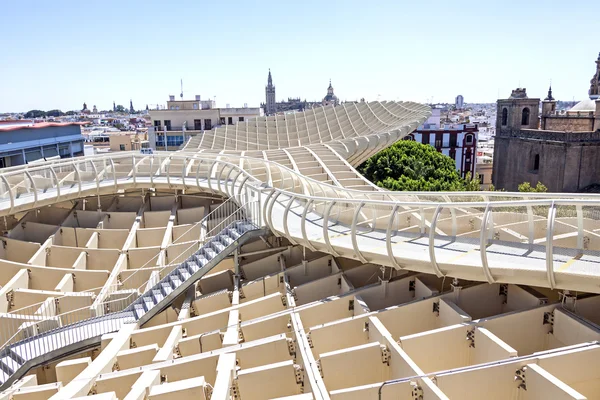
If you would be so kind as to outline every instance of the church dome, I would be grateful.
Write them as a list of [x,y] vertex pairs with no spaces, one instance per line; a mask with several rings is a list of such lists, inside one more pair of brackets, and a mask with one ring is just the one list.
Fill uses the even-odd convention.
[[596,109],[596,105],[594,100],[589,98],[584,100],[583,100],[578,103],[569,110],[569,111],[576,112],[594,112]]

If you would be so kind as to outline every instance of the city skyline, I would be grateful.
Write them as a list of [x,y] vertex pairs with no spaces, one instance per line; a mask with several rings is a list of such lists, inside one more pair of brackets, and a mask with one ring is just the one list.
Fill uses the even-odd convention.
[[[165,104],[169,94],[179,95],[182,78],[185,99],[200,93],[203,99],[216,97],[217,106],[257,106],[264,101],[264,89],[270,67],[277,90],[277,100],[294,97],[318,100],[325,95],[330,77],[340,101],[366,99],[427,101],[453,103],[456,94],[463,94],[466,103],[490,103],[505,97],[516,87],[526,87],[530,96],[543,97],[551,80],[556,98],[563,100],[582,100],[585,96],[599,49],[595,36],[587,33],[594,22],[593,1],[585,1],[576,8],[538,7],[511,1],[490,5],[473,2],[461,3],[461,7],[441,2],[427,5],[386,2],[375,8],[357,7],[358,3],[307,3],[300,7],[275,3],[263,3],[260,7],[238,2],[233,7],[211,4],[202,7],[190,1],[167,6],[165,2],[103,3],[101,8],[68,0],[59,10],[40,1],[32,7],[11,3],[3,8],[6,22],[0,28],[5,56],[4,71],[0,79],[3,95],[0,99],[0,112],[58,109],[79,110],[84,102],[101,110],[112,108],[113,101],[126,106],[131,98],[139,109]],[[203,20],[183,17],[192,15],[216,17]],[[236,13],[224,13],[235,7]]]

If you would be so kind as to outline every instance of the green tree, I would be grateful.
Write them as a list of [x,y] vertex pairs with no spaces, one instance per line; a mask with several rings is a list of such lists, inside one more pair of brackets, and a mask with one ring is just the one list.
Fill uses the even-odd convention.
[[44,111],[38,110],[31,110],[26,113],[25,113],[24,117],[29,119],[30,118],[41,118],[46,117],[46,113]]
[[524,183],[518,185],[518,191],[521,192],[527,192],[546,193],[548,190],[548,188],[540,182],[538,181],[535,187],[531,186],[532,185],[528,182],[522,182]]
[[59,117],[65,115],[62,111],[57,109],[53,109],[46,112],[46,116],[51,117]]
[[470,174],[465,178],[461,178],[454,161],[449,157],[437,152],[433,147],[412,141],[403,140],[381,151],[366,161],[359,167],[359,171],[368,179],[380,187],[396,191],[454,191],[479,190],[479,181],[477,177],[471,179]]
[[117,105],[115,109],[117,113],[118,112],[121,113],[125,113],[126,111],[125,107],[122,105]]

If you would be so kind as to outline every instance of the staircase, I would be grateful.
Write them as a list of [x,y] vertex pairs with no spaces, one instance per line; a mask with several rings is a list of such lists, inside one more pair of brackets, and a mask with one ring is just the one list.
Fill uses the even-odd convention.
[[171,304],[173,300],[183,293],[222,260],[233,252],[239,245],[251,238],[261,235],[263,231],[247,221],[239,221],[233,223],[213,237],[195,253],[173,270],[154,286],[132,303],[126,310],[132,312],[140,327]]
[[166,308],[180,295],[184,293],[198,280],[213,269],[218,263],[231,254],[246,241],[264,234],[264,230],[247,221],[235,221],[204,243],[200,249],[166,275],[163,279],[122,311],[92,318],[51,330],[25,339],[5,347],[0,352],[0,390],[4,390],[27,373],[32,368],[67,356],[85,351],[100,345],[102,335],[118,331],[123,325],[136,322],[141,326]]

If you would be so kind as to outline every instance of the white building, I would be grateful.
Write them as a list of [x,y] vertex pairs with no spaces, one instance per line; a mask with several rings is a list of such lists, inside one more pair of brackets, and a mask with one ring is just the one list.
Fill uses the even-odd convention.
[[456,167],[460,172],[462,177],[466,177],[467,173],[470,173],[472,177],[475,176],[476,170],[475,156],[478,138],[478,126],[474,124],[440,124],[440,109],[432,109],[432,114],[417,130],[405,137],[405,140],[412,140],[435,147],[437,151],[455,160]]

